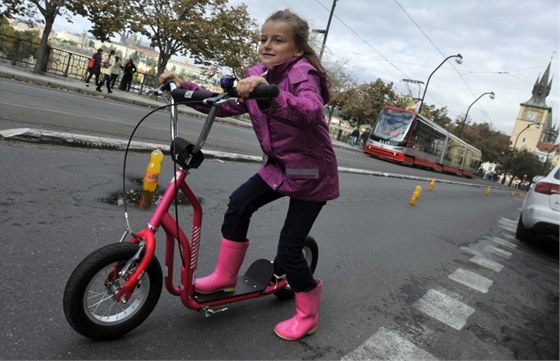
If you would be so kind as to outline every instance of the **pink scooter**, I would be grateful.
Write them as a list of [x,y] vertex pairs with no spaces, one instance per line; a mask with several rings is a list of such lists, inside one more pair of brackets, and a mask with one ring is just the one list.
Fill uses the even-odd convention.
[[[165,190],[146,227],[138,232],[131,231],[130,225],[118,243],[109,244],[91,253],[75,268],[65,287],[63,302],[66,319],[73,329],[84,336],[101,340],[115,339],[138,327],[151,314],[159,299],[163,284],[172,295],[179,296],[186,308],[203,312],[207,316],[227,309],[222,305],[273,294],[281,299],[288,299],[294,296],[281,266],[276,262],[260,258],[252,263],[243,275],[239,275],[235,291],[210,294],[197,294],[194,289],[194,275],[197,268],[201,238],[202,208],[198,198],[187,182],[189,171],[200,166],[204,158],[201,150],[209,133],[220,105],[237,99],[233,77],[223,77],[220,82],[223,93],[179,90],[172,81],[153,91],[166,97],[170,111],[171,143],[171,155],[176,166],[175,176]],[[192,143],[177,136],[178,115],[177,106],[189,102],[200,102],[210,107],[206,122],[196,143]],[[184,194],[193,208],[191,233],[190,240],[170,212],[179,191]],[[318,246],[314,239],[308,235],[303,253],[313,273],[318,261]],[[155,234],[160,227],[165,233],[165,265],[168,273],[163,277],[161,266],[155,254],[157,240]],[[251,95],[252,98],[267,98],[277,96],[280,90],[274,85],[259,85]],[[180,268],[178,272],[179,284],[174,284],[175,241],[179,250]],[[126,170],[126,152],[124,166]]]

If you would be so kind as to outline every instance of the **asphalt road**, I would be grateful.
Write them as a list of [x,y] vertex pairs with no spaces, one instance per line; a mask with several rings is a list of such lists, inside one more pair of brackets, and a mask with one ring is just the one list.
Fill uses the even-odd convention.
[[[316,274],[324,283],[319,332],[298,342],[280,341],[272,332],[275,323],[293,315],[293,303],[276,300],[273,296],[232,305],[231,309],[210,318],[184,308],[178,299],[164,292],[153,314],[136,330],[114,342],[94,342],[77,335],[64,320],[61,300],[65,283],[74,267],[93,250],[119,239],[125,226],[122,207],[107,203],[107,199],[121,188],[123,152],[48,146],[1,140],[0,145],[0,164],[4,170],[0,189],[2,237],[2,276],[4,287],[0,317],[0,354],[3,359],[260,359],[439,359],[443,360],[558,359],[558,244],[540,240],[535,244],[523,244],[513,237],[521,200],[508,190],[494,189],[486,195],[484,188],[438,182],[433,192],[425,191],[415,208],[407,203],[417,180],[341,172],[341,197],[327,205],[311,233],[319,241],[320,259]],[[193,188],[203,199],[204,214],[199,271],[202,275],[213,268],[217,252],[217,233],[230,192],[258,168],[257,164],[209,159],[189,176]],[[249,237],[252,241],[243,269],[256,258],[272,258],[286,203],[284,199],[261,209],[253,218]],[[132,153],[128,162],[127,185],[137,187],[148,159],[146,154]],[[133,228],[143,228],[150,213],[131,207],[129,216]],[[163,181],[171,179],[169,158],[164,159]],[[179,207],[183,227],[189,228],[187,208]],[[162,262],[163,243],[156,252]]]

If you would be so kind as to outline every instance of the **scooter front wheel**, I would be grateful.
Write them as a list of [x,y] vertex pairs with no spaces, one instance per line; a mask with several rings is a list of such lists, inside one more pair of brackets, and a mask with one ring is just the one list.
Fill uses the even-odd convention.
[[149,315],[153,310],[159,299],[162,288],[162,271],[158,260],[155,256],[150,265],[141,278],[130,299],[126,303],[116,302],[117,293],[136,269],[137,264],[133,264],[125,275],[119,274],[126,263],[137,253],[139,245],[130,243],[118,243],[108,245],[95,251],[84,259],[76,268],[70,277],[65,288],[63,302],[64,311],[67,321],[74,330],[87,337],[102,340],[116,339],[140,325]]
[[[318,262],[319,255],[319,251],[318,246],[315,240],[311,236],[307,236],[305,240],[305,244],[303,250],[304,257],[308,264],[312,273],[314,273]],[[273,294],[280,299],[286,300],[294,297],[294,292],[289,285],[280,289]],[[281,265],[278,261],[278,256],[274,260],[274,270],[275,276],[285,276],[285,272],[283,270]]]

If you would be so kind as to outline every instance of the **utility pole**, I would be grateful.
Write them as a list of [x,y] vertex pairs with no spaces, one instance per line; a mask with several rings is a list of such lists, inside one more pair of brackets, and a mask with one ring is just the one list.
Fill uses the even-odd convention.
[[326,29],[323,34],[323,40],[320,52],[319,59],[322,60],[322,58],[326,44],[327,37],[335,7],[336,5],[337,0],[333,0],[333,1],[329,17]]

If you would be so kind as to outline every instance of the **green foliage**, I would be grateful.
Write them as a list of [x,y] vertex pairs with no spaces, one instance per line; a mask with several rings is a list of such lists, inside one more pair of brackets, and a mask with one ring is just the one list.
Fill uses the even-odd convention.
[[534,176],[542,174],[543,164],[535,154],[523,149],[523,150],[514,152],[512,160],[509,173],[517,178],[522,179],[525,174],[530,181]]
[[71,22],[71,15],[76,14],[82,7],[84,1],[95,1],[93,0],[53,0],[49,1],[31,0],[3,0],[4,12],[2,14],[8,17],[21,17],[25,18],[31,23],[37,23],[44,24],[44,28],[37,54],[37,59],[34,71],[37,73],[44,71],[48,60],[49,51],[48,38],[56,17],[60,15],[65,16],[67,21]]
[[348,120],[352,126],[357,127],[363,124],[372,125],[383,106],[396,102],[398,98],[393,89],[393,83],[384,83],[380,78],[373,82],[365,84],[360,84],[350,88],[338,92],[334,92],[331,101],[332,105],[337,107],[340,112],[341,117]]
[[3,41],[1,51],[3,52],[4,56],[10,59],[17,58],[24,59],[32,57],[37,57],[40,39],[38,30],[17,31],[12,27],[4,16],[1,16],[0,27],[0,33],[3,34]]
[[423,104],[421,114],[427,118],[433,121],[440,126],[448,130],[449,130],[452,121],[448,116],[447,111],[447,107],[437,108],[433,105]]

